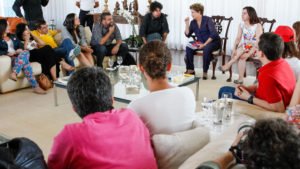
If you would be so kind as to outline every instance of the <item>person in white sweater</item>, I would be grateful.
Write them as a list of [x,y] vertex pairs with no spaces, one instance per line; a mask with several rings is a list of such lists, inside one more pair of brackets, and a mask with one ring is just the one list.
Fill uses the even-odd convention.
[[151,134],[170,134],[176,132],[183,131],[191,129],[195,116],[195,109],[196,107],[195,98],[192,90],[186,87],[175,87],[169,84],[166,73],[171,69],[171,62],[172,60],[170,51],[164,43],[159,41],[154,41],[147,44],[141,49],[139,59],[140,69],[147,81],[147,86],[151,93],[144,97],[131,102],[128,107],[135,111],[140,117],[148,128]]
[[294,31],[291,27],[287,26],[278,26],[275,31],[274,33],[278,35],[283,39],[284,43],[284,47],[283,58],[288,62],[292,69],[297,80],[298,82],[298,78],[300,75],[300,59],[299,61],[300,55],[299,50],[295,41],[295,35]]

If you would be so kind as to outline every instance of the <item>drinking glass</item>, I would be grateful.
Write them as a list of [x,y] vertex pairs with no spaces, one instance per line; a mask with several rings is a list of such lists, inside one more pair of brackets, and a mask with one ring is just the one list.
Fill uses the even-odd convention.
[[222,95],[222,101],[223,101],[225,105],[224,116],[225,120],[230,120],[232,115],[233,110],[233,106],[232,93],[227,92],[223,92]]
[[119,67],[123,62],[123,60],[122,56],[118,56],[117,59],[117,63]]
[[214,115],[213,124],[218,125],[222,125],[223,121],[223,115],[225,110],[225,106],[226,107],[224,102],[220,101],[216,101],[218,102],[213,103],[213,113]]
[[108,63],[108,65],[110,69],[111,71],[114,64],[113,58],[109,58]]

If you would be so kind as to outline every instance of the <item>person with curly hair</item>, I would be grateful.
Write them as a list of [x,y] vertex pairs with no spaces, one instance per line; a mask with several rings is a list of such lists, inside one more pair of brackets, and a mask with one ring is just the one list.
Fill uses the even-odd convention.
[[160,3],[156,1],[155,1],[150,4],[150,12],[146,14],[143,18],[140,29],[139,33],[143,40],[144,44],[154,40],[160,40],[164,42],[166,41],[169,31],[169,27],[167,19],[167,15],[161,12],[162,8],[163,10],[163,5]]
[[[299,164],[300,157],[300,134],[298,129],[294,126],[289,124],[282,119],[265,119],[256,122],[252,129],[246,132],[246,136],[245,140],[241,146],[241,150],[246,154],[246,164],[244,164],[244,168],[251,169],[300,169],[300,162]],[[215,160],[201,164],[197,169],[211,169],[226,168],[234,161],[234,157],[233,152],[229,151],[221,157]],[[243,134],[239,134],[233,144],[235,147],[239,142]]]
[[151,93],[144,97],[131,102],[128,107],[134,110],[141,118],[149,129],[151,134],[169,134],[190,129],[194,120],[196,104],[195,103],[194,95],[191,89],[187,87],[174,87],[168,83],[167,73],[171,68],[171,63],[172,59],[170,51],[164,43],[160,41],[153,41],[148,43],[141,49],[139,58],[140,70],[146,79],[148,88]]

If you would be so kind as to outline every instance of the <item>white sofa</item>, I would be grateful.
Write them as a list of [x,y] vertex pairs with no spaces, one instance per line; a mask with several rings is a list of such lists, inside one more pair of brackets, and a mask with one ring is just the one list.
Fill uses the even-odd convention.
[[[10,57],[8,56],[0,56],[0,93],[4,93],[20,89],[30,87],[30,84],[26,78],[24,78],[24,75],[22,71],[18,76],[18,81],[16,82],[12,80],[9,79],[9,76],[11,72],[12,68],[12,62]],[[41,70],[41,66],[39,63],[33,62],[35,63],[31,63],[31,65],[33,69],[33,73],[34,75],[38,75],[42,72]],[[88,43],[90,42],[91,38],[91,32],[89,28],[87,27],[86,26],[85,31]],[[56,40],[58,44],[60,44],[62,37],[61,39],[61,34],[57,34],[55,37],[55,41]],[[78,67],[79,65],[79,63],[77,59],[75,59],[75,66]]]
[[[215,159],[226,153],[236,137],[238,128],[241,123],[250,120],[256,120],[272,118],[281,118],[285,119],[286,115],[283,113],[276,113],[268,111],[256,106],[248,104],[247,102],[240,101],[234,100],[234,111],[239,114],[239,117],[234,120],[230,127],[225,130],[222,134],[215,136],[211,136],[211,141],[205,146],[186,160],[183,164],[180,165],[179,169],[194,169],[201,164],[206,161],[210,161]],[[235,166],[232,168],[236,168]]]

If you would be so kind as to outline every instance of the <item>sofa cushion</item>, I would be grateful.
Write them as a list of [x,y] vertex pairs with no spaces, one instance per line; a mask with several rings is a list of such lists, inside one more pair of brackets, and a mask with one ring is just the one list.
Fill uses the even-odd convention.
[[7,19],[8,22],[10,26],[9,31],[10,33],[14,34],[16,30],[16,27],[19,23],[23,23],[23,19],[16,17],[0,17],[0,19]]
[[208,143],[210,139],[208,129],[202,127],[198,127],[190,130],[176,133],[169,135],[161,134],[153,135],[152,140],[154,146],[156,158],[160,169],[173,169],[177,168],[189,157],[193,154],[198,151]]

